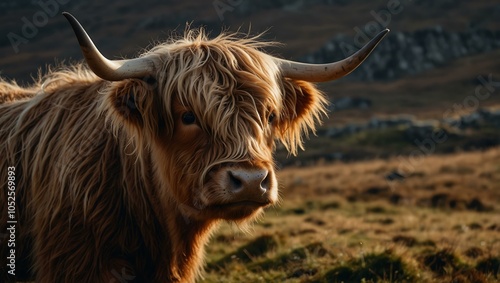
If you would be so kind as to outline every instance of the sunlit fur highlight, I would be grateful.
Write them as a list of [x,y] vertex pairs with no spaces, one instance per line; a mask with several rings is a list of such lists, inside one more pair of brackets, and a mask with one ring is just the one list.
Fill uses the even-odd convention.
[[[130,79],[117,82],[102,81],[82,64],[51,71],[28,89],[11,82],[0,81],[0,184],[5,187],[8,166],[16,166],[18,228],[17,247],[19,280],[29,279],[36,274],[36,282],[108,282],[119,279],[116,274],[130,274],[138,282],[192,282],[199,274],[203,256],[203,248],[223,212],[205,212],[209,205],[227,202],[227,197],[211,183],[210,176],[220,167],[235,164],[259,165],[273,170],[274,139],[279,138],[293,155],[302,144],[302,137],[312,130],[324,112],[326,99],[311,83],[284,79],[271,57],[259,50],[268,45],[253,38],[241,38],[235,35],[221,35],[211,40],[201,31],[188,31],[183,38],[158,45],[141,56],[156,57],[156,86],[139,79]],[[174,111],[176,107],[192,111],[198,119],[192,131],[198,138],[184,144],[174,142],[185,138],[176,134],[182,128]],[[1,194],[0,229],[5,230],[7,211],[5,194]],[[128,95],[133,95],[139,115],[124,106]],[[5,256],[0,261],[2,274],[6,274]],[[277,116],[274,122],[268,122],[271,112]],[[3,243],[0,248],[3,256],[7,247]],[[248,215],[248,219],[258,215],[260,210]]]

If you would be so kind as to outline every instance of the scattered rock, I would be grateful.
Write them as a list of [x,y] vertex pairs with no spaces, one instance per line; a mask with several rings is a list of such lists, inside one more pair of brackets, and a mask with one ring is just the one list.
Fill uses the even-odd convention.
[[490,207],[485,205],[480,199],[476,198],[474,198],[467,204],[467,208],[470,210],[481,212],[491,211],[493,209]]
[[300,230],[295,231],[295,230],[290,232],[291,237],[292,236],[296,236],[308,234],[313,234],[318,232],[314,229],[302,229]]
[[459,270],[455,272],[451,275],[451,278],[450,282],[455,283],[486,283],[490,282],[487,277],[482,273],[475,269],[471,268],[464,268],[466,269]]
[[446,274],[450,269],[455,270],[458,265],[458,259],[456,255],[451,250],[447,249],[443,249],[435,253],[432,253],[424,256],[423,260],[423,264],[435,273],[441,276]]
[[378,223],[385,225],[390,225],[394,223],[395,222],[393,218],[383,218],[385,219],[381,219],[376,222],[380,222]]
[[337,209],[340,208],[341,204],[339,202],[335,201],[332,202],[328,203],[327,203],[321,206],[320,209],[323,210]]
[[372,101],[369,99],[361,97],[340,97],[342,98],[335,99],[331,105],[332,107],[331,111],[338,111],[352,109],[360,109],[362,110],[370,108],[372,105]]
[[395,205],[399,205],[403,203],[404,199],[404,197],[400,194],[395,193],[391,195],[390,194],[389,201],[390,203]]
[[327,223],[323,220],[318,218],[313,217],[309,217],[304,220],[304,221],[310,223],[314,224],[318,226],[323,226]]
[[500,274],[500,257],[489,257],[487,258],[482,260],[477,263],[476,268],[479,271],[486,274],[491,274],[496,278],[498,278]]
[[393,181],[403,181],[405,178],[405,176],[396,171],[392,171],[392,172],[386,175],[385,178],[386,180]]
[[468,225],[469,229],[474,230],[482,230],[483,228],[483,226],[481,224],[474,222]]
[[500,225],[494,224],[493,224],[489,226],[488,229],[488,230],[495,231],[499,231],[500,233]]
[[387,187],[371,187],[367,189],[366,189],[364,193],[370,195],[378,195],[387,193],[389,190],[389,188]]
[[303,268],[299,268],[299,269],[294,270],[291,274],[287,276],[287,279],[295,278],[299,278],[303,276],[312,276],[314,275],[319,271],[315,268],[307,269]]
[[372,206],[374,207],[370,207],[366,208],[366,212],[369,213],[375,213],[379,214],[382,213],[386,213],[387,211],[387,209],[385,207],[381,206]]
[[299,215],[304,215],[306,213],[306,209],[304,208],[299,207],[297,208],[293,208],[289,210],[292,214]]
[[351,260],[344,266],[337,267],[329,271],[325,274],[323,279],[327,282],[379,282],[379,280],[384,279],[391,278],[391,282],[412,282],[414,277],[413,273],[402,260],[401,258],[394,255],[389,252],[378,254],[369,254],[358,260]]
[[393,242],[404,245],[404,246],[411,247],[415,246],[418,242],[416,238],[410,236],[398,235],[397,235],[392,238],[392,240]]
[[277,248],[278,244],[277,240],[274,236],[270,235],[262,235],[251,242],[237,249],[236,251],[225,256],[221,259],[214,263],[209,264],[208,267],[210,269],[218,269],[222,268],[229,263],[233,261],[239,261],[245,263],[251,262],[255,258],[262,256],[271,251]]
[[476,247],[472,247],[468,249],[463,253],[468,257],[474,259],[479,257],[483,255],[484,253],[484,251],[480,248]]
[[432,196],[430,201],[431,203],[431,207],[436,208],[447,208],[448,206],[448,202],[450,197],[448,194],[444,193],[437,193]]

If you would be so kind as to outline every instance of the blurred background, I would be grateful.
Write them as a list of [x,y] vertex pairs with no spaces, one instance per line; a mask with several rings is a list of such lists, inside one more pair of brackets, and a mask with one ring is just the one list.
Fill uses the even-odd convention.
[[[283,43],[266,51],[283,58],[324,64],[350,55],[386,26],[392,31],[363,65],[347,77],[337,81],[318,85],[330,99],[329,116],[305,145],[305,150],[295,158],[279,148],[277,154],[278,165],[281,169],[283,205],[255,227],[255,234],[234,236],[234,228],[226,227],[216,237],[209,253],[207,282],[232,281],[349,282],[364,278],[373,281],[493,282],[498,278],[500,241],[500,85],[500,5],[499,1],[429,0],[259,0],[171,1],[91,0],[0,0],[0,76],[28,86],[39,69],[62,62],[70,63],[82,59],[76,39],[61,12],[68,11],[78,18],[103,53],[110,58],[134,57],[155,43],[183,33],[187,22],[193,27],[203,26],[214,36],[225,30],[265,34],[262,39]],[[363,273],[367,265],[372,271]]]
[[[386,26],[391,29],[390,34],[361,67],[344,79],[320,85],[331,101],[329,119],[324,119],[324,127],[309,141],[306,152],[301,153],[298,158],[290,158],[282,151],[278,156],[281,165],[314,164],[319,161],[345,161],[410,154],[417,146],[415,140],[425,140],[432,130],[439,126],[446,130],[448,137],[447,141],[434,148],[432,153],[448,153],[457,151],[482,149],[499,145],[500,114],[495,109],[500,103],[500,73],[500,5],[494,1],[412,1],[408,0],[354,1],[335,0],[295,1],[256,1],[234,0],[196,1],[111,1],[107,2],[67,0],[2,0],[0,7],[2,22],[0,29],[0,70],[2,77],[15,80],[22,84],[28,84],[38,71],[57,62],[71,62],[82,58],[76,39],[61,12],[70,11],[80,20],[104,54],[111,58],[133,57],[155,42],[165,40],[173,34],[182,34],[188,22],[193,27],[203,26],[215,36],[223,30],[250,32],[254,34],[265,32],[264,39],[279,42],[283,45],[268,51],[283,58],[318,63],[334,61],[350,55]],[[494,85],[480,91],[479,98],[475,97],[477,87],[484,85],[486,81]]]

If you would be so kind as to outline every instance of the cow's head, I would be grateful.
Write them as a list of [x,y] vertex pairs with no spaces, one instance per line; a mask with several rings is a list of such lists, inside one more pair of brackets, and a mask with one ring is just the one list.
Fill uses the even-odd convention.
[[144,138],[136,144],[150,149],[157,181],[162,188],[160,197],[173,199],[182,211],[192,217],[213,219],[242,220],[258,213],[261,209],[277,201],[278,193],[273,158],[275,140],[279,139],[291,153],[295,154],[298,147],[302,147],[302,137],[314,129],[325,109],[326,98],[311,82],[332,81],[351,72],[365,59],[387,32],[383,32],[354,55],[342,61],[321,65],[303,64],[276,58],[259,51],[263,44],[253,39],[243,39],[225,35],[210,40],[201,32],[188,32],[183,39],[158,45],[138,58],[129,60],[109,60],[102,56],[77,20],[67,13],[65,15],[73,26],[88,64],[99,77],[112,82],[107,89],[107,99],[116,117],[135,136]]

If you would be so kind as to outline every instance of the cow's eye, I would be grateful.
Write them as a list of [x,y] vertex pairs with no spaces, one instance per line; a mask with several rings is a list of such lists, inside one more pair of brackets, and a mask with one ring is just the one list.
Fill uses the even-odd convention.
[[273,123],[275,119],[275,115],[273,111],[269,116],[268,119],[268,123],[271,124]]
[[181,119],[182,119],[182,123],[186,125],[190,125],[195,123],[196,121],[196,116],[191,112],[185,112],[184,114],[183,112]]

